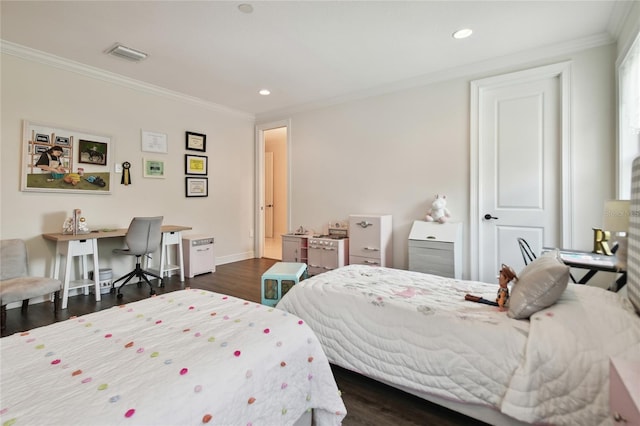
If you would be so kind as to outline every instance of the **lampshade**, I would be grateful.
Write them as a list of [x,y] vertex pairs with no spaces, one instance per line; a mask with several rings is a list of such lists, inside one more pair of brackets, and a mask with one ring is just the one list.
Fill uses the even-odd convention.
[[629,226],[630,204],[630,200],[607,200],[604,206],[603,223],[602,227],[604,231],[608,231],[613,233],[620,232],[627,233]]

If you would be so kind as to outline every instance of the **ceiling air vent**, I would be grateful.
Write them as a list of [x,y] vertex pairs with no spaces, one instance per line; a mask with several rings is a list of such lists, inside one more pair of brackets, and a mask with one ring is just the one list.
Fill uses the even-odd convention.
[[111,48],[106,51],[106,53],[111,55],[135,62],[138,62],[147,58],[148,54],[122,45],[120,44],[116,44]]

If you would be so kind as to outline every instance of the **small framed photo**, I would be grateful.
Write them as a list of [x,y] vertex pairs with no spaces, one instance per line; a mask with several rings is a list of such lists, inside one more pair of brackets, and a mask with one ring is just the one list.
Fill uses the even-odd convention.
[[208,157],[204,156],[185,154],[185,174],[192,175],[202,175],[206,176],[208,173]]
[[[81,163],[99,165],[107,165],[108,144],[100,142],[80,139],[79,142],[79,155],[78,162]],[[56,143],[63,146],[69,146],[68,138],[63,138],[56,136]],[[67,144],[61,143],[59,142],[63,139],[67,139]]]
[[206,152],[206,135],[204,134],[197,133],[186,131],[186,149],[196,151]]
[[164,161],[160,160],[150,159],[143,159],[143,177],[148,178],[165,178],[165,166]]
[[208,178],[192,177],[185,177],[186,185],[186,197],[208,197]]

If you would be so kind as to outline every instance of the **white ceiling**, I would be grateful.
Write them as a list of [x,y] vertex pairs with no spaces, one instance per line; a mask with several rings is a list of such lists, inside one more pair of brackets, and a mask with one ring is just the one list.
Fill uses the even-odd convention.
[[[243,1],[253,5],[254,13],[246,14],[238,10],[239,1],[11,1],[1,0],[1,39],[230,108],[257,115],[291,109],[400,84],[499,58],[581,40],[615,38],[621,15],[630,2],[611,1],[338,1]],[[134,63],[104,54],[116,41],[151,55],[141,63]],[[474,29],[473,37],[455,41],[450,34],[464,26]],[[269,88],[273,94],[266,97],[257,94],[260,88]]]

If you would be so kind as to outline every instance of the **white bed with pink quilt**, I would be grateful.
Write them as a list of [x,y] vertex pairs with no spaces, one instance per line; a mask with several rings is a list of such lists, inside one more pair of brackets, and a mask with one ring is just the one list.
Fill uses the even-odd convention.
[[1,339],[1,372],[0,425],[66,425],[75,424],[98,425],[195,425],[208,423],[222,425],[289,425],[311,417],[317,425],[339,425],[346,412],[326,357],[313,332],[301,319],[279,310],[226,295],[200,290],[181,290],[42,327]]
[[569,284],[569,269],[553,252],[540,257],[520,271],[518,279],[511,289],[508,310],[502,311],[497,307],[464,300],[467,293],[489,300],[496,300],[498,284],[456,280],[437,276],[388,268],[351,265],[317,275],[294,286],[276,307],[301,317],[316,333],[330,362],[494,425],[538,424],[569,425],[613,425],[609,405],[609,364],[612,357],[640,364],[640,159],[635,160],[633,170],[626,295],[583,285]]

